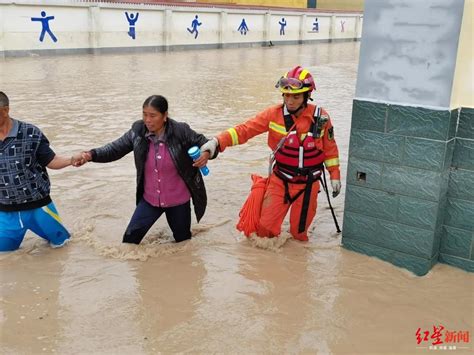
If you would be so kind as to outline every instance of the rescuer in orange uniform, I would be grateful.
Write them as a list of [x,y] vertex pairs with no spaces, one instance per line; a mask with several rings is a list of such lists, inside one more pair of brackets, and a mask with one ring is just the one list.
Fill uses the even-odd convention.
[[227,147],[243,144],[253,137],[268,131],[268,145],[273,152],[274,161],[263,201],[256,235],[262,237],[275,237],[281,233],[281,225],[291,205],[290,220],[290,232],[294,238],[303,241],[308,241],[307,231],[316,214],[317,198],[320,187],[320,177],[325,166],[329,173],[334,198],[340,193],[341,187],[338,150],[334,135],[334,129],[328,114],[325,110],[308,102],[315,85],[312,75],[304,68],[297,66],[280,78],[276,85],[282,93],[284,103],[270,107],[243,123],[224,131],[201,147],[201,151],[209,151],[212,157],[217,147],[222,153]]

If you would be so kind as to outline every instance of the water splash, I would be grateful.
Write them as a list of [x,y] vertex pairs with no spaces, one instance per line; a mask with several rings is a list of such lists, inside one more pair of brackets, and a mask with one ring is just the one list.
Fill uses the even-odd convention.
[[158,231],[146,236],[144,240],[138,245],[125,243],[117,244],[108,244],[103,242],[94,234],[95,226],[91,224],[86,223],[82,220],[77,220],[73,228],[73,236],[71,239],[74,243],[80,242],[90,246],[102,256],[116,259],[125,260],[146,261],[150,258],[152,258],[184,252],[196,246],[195,237],[200,234],[227,223],[231,220],[227,219],[213,224],[206,224],[196,225],[192,227],[192,233],[193,239],[179,243],[175,243],[173,238],[168,233],[168,231]]
[[288,240],[293,237],[288,233],[284,232],[277,237],[271,238],[264,237],[260,237],[253,233],[247,239],[253,247],[259,248],[276,252],[281,252],[283,246]]

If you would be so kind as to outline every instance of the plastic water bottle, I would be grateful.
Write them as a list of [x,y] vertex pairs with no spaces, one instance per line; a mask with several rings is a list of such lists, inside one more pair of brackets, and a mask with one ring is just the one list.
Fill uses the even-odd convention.
[[[188,151],[189,156],[193,159],[193,161],[197,160],[200,156],[201,154],[200,149],[196,146],[192,146]],[[201,173],[205,176],[206,176],[209,174],[209,170],[207,166],[205,166],[200,168]]]

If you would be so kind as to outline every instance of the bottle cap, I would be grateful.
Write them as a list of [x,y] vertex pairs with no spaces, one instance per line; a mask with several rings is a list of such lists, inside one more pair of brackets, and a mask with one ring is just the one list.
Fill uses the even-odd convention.
[[191,147],[188,151],[188,153],[191,157],[192,156],[198,153],[199,152],[199,148],[196,146]]

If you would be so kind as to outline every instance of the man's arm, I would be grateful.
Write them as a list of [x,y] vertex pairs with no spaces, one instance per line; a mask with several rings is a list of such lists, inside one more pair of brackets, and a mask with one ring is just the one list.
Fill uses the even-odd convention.
[[71,165],[77,167],[82,165],[86,162],[83,158],[81,153],[77,153],[70,157],[67,157],[55,155],[53,159],[51,160],[47,166],[47,168],[53,169],[58,170],[56,169],[61,169]]
[[82,157],[80,153],[75,154],[70,157],[59,156],[50,148],[49,141],[45,135],[41,132],[41,136],[40,143],[36,152],[36,157],[40,165],[44,166],[51,169],[61,169],[66,167],[70,165],[77,166],[83,165],[86,161]]

